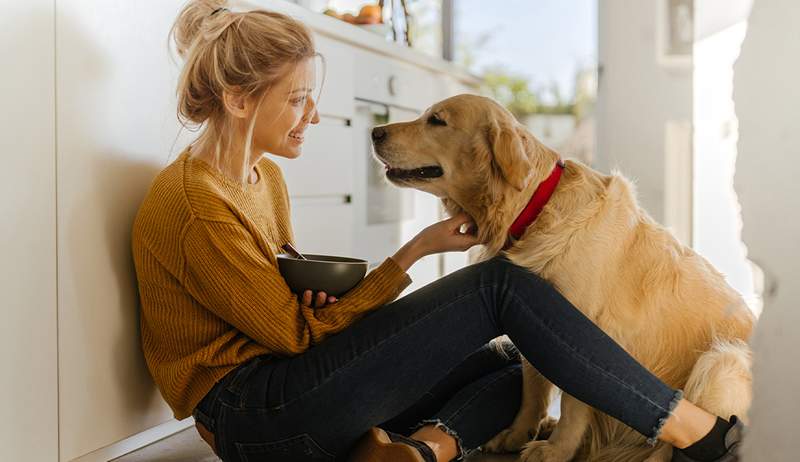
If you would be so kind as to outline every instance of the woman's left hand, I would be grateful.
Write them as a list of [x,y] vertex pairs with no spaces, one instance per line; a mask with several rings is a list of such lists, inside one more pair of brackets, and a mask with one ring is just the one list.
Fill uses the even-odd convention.
[[332,296],[328,296],[325,292],[321,291],[317,292],[315,297],[312,291],[307,289],[305,290],[301,299],[301,304],[308,307],[312,307],[312,299],[314,302],[314,308],[319,308],[323,307],[327,304],[337,303],[338,299]]

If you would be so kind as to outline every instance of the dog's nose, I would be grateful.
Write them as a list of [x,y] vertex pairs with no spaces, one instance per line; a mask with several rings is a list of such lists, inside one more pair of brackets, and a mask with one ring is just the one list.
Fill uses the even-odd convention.
[[386,137],[388,133],[386,129],[382,127],[375,127],[374,129],[373,127],[371,134],[373,142],[376,143],[383,141]]

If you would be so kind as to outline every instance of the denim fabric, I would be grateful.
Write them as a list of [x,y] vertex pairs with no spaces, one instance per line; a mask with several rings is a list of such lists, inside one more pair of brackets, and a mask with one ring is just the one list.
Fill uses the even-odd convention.
[[469,451],[509,425],[518,411],[521,392],[521,373],[516,350],[503,354],[486,345],[493,338],[506,333],[524,357],[555,385],[580,400],[616,418],[648,437],[655,436],[679,394],[646,370],[544,280],[500,256],[457,271],[373,311],[343,331],[293,358],[256,357],[223,378],[198,405],[195,414],[215,435],[217,448],[224,461],[341,461],[361,435],[374,426],[407,434],[417,422],[431,418],[441,420]]

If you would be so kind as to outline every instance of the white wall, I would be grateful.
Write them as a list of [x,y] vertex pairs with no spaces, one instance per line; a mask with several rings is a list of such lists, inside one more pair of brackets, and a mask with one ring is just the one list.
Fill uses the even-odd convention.
[[800,364],[796,358],[800,347],[800,258],[800,166],[800,120],[798,113],[800,106],[800,28],[800,3],[794,0],[755,0],[739,60],[735,66],[734,97],[739,123],[739,156],[736,167],[735,186],[742,207],[743,239],[749,250],[749,257],[763,269],[766,279],[763,311],[752,342],[755,352],[755,389],[750,428],[745,443],[745,462],[789,462],[798,460],[797,420],[800,415]]
[[665,129],[668,121],[685,122],[692,121],[692,71],[665,67],[658,63],[656,48],[658,1],[602,0],[598,5],[598,44],[600,72],[598,86],[597,123],[597,148],[596,165],[603,172],[617,167],[628,177],[636,180],[640,202],[656,220],[664,222],[665,180]]
[[[725,275],[728,283],[741,293],[754,313],[760,312],[761,304],[755,292],[753,271],[746,255],[747,251],[741,240],[741,219],[739,202],[733,187],[733,180],[737,156],[738,126],[733,99],[734,64],[738,57],[747,27],[746,21],[750,2],[746,0],[704,0],[696,10],[698,32],[694,48],[694,104],[693,235],[693,248]],[[738,10],[740,14],[732,15],[730,10]]]
[[58,455],[58,413],[56,342],[56,245],[54,83],[54,8],[52,0],[29,0],[22,2],[4,2],[0,16],[0,135],[0,152],[2,156],[0,175],[0,289],[3,320],[0,324],[0,413],[0,461],[54,461]]

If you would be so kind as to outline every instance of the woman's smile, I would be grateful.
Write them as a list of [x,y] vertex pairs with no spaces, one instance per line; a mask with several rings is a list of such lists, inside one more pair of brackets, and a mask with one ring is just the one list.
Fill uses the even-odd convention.
[[297,144],[302,144],[304,140],[304,130],[296,130],[291,132],[290,132],[288,136],[290,140],[291,140]]

